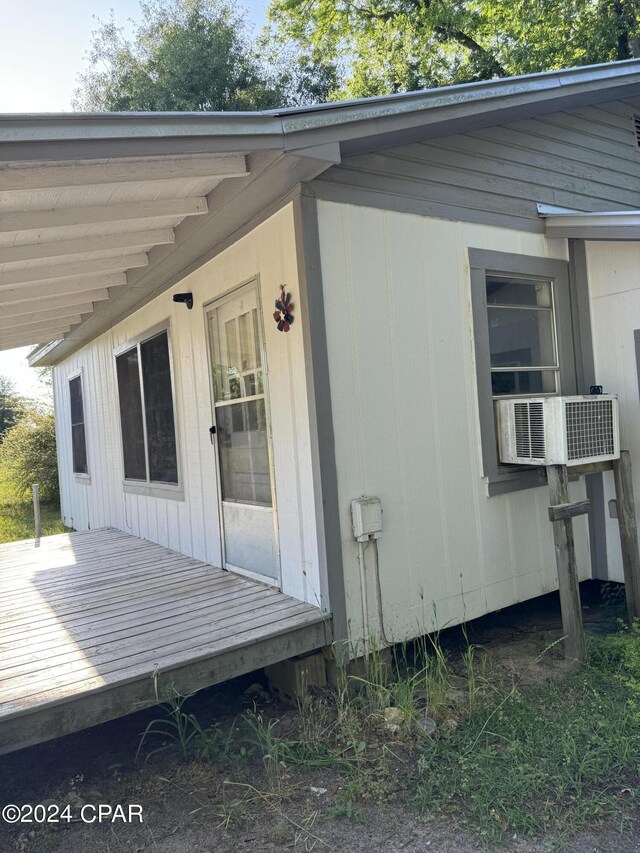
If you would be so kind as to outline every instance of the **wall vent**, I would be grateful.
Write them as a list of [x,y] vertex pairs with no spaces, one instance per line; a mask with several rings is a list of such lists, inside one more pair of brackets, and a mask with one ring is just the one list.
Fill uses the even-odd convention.
[[636,143],[637,146],[640,147],[640,114],[634,114],[634,127]]
[[516,449],[518,457],[527,457],[544,459],[545,453],[543,406],[541,402],[527,402],[515,402],[513,407],[514,415],[514,425],[516,441]]

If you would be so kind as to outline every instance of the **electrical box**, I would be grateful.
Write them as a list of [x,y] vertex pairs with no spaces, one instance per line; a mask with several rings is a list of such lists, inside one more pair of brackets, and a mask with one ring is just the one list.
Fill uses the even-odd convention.
[[363,497],[353,500],[351,504],[352,520],[354,536],[358,542],[362,542],[380,538],[382,533],[382,511],[379,497]]

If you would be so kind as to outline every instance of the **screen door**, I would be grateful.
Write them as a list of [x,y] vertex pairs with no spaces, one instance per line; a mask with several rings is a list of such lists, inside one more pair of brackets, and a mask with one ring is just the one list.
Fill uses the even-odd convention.
[[226,569],[243,571],[271,582],[277,582],[279,575],[279,563],[274,506],[265,358],[256,282],[245,286],[211,306],[207,311],[214,401],[214,436],[218,452],[224,563]]

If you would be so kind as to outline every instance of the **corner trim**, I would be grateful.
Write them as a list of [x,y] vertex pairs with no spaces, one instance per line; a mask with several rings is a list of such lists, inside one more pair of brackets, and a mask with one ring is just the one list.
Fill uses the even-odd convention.
[[[588,393],[589,386],[597,384],[591,325],[586,246],[584,239],[569,239],[569,276],[574,332],[574,353],[578,393]],[[604,489],[602,473],[585,476],[586,493],[591,506],[588,519],[592,577],[604,580],[608,579],[608,570]]]
[[330,380],[322,280],[317,200],[304,192],[293,201],[294,222],[301,310],[310,410],[311,438],[315,461],[314,472],[316,513],[320,558],[326,560],[321,577],[333,617],[333,641],[347,641],[348,631],[345,590],[334,430],[331,400]]

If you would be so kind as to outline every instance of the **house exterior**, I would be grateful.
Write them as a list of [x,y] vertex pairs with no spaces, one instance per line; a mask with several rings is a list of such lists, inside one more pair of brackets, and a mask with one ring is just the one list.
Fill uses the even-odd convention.
[[[0,117],[0,346],[35,343],[31,364],[53,366],[63,519],[76,530],[112,527],[278,588],[289,596],[332,613],[334,638],[357,645],[374,634],[384,643],[403,641],[554,590],[558,582],[544,471],[499,464],[493,400],[504,395],[587,393],[594,383],[620,396],[621,446],[631,452],[636,492],[640,495],[640,136],[640,62],[632,61],[353,102],[259,114],[121,114]],[[579,576],[623,580],[617,530],[607,508],[614,484],[609,473],[574,478],[571,497],[591,499],[591,512],[574,523]],[[359,544],[353,535],[351,502],[363,496],[380,498],[382,521],[380,538]]]

